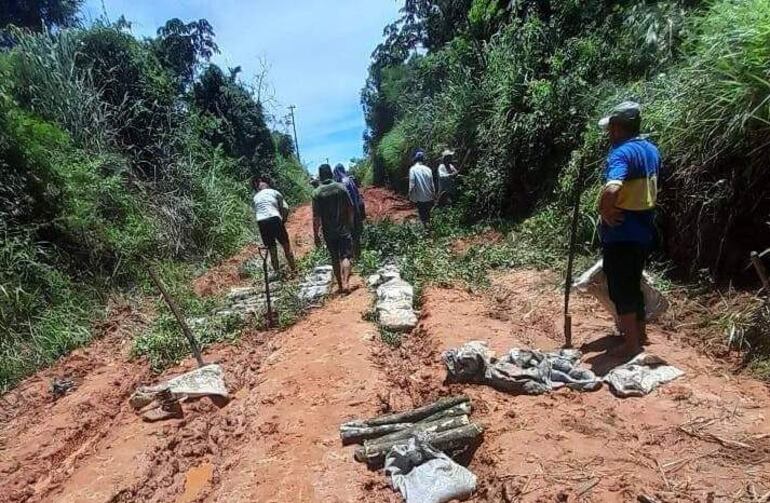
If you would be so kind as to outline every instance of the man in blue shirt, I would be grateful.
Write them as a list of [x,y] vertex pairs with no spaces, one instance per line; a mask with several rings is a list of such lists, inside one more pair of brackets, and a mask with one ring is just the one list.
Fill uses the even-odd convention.
[[612,110],[611,114],[600,121],[599,125],[607,132],[612,146],[608,155],[604,175],[605,184],[599,199],[600,231],[603,254],[603,267],[607,278],[610,297],[616,307],[621,331],[625,341],[622,351],[629,355],[638,354],[646,340],[645,311],[644,298],[641,287],[642,274],[649,250],[653,242],[655,233],[654,220],[657,197],[657,184],[661,163],[659,151],[653,143],[640,136],[641,117],[639,104],[632,102],[623,102]]

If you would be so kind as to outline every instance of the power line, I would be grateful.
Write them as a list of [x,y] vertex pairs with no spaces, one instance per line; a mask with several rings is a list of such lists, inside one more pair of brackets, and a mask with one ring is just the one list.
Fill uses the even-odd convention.
[[298,142],[297,135],[295,117],[294,111],[296,107],[294,104],[288,107],[290,111],[291,121],[293,130],[295,146],[295,149],[298,161],[299,161],[301,165],[301,161]]

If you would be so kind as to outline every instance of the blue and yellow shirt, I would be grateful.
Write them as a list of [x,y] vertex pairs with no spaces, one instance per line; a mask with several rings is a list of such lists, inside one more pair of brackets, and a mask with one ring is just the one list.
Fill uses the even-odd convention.
[[639,243],[647,246],[651,244],[654,238],[654,210],[657,202],[658,180],[661,164],[660,154],[656,146],[647,139],[636,137],[614,145],[609,153],[604,174],[605,185],[617,185],[621,187],[616,205],[624,211],[624,222],[613,227],[602,224],[600,230],[602,243],[629,242]]

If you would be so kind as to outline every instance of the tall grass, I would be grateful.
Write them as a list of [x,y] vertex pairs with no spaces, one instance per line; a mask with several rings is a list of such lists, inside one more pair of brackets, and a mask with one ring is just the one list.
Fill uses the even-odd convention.
[[79,44],[76,32],[72,30],[62,30],[53,34],[24,32],[17,29],[14,36],[17,44],[11,55],[11,70],[5,74],[8,82],[16,87],[16,92],[33,112],[46,119],[56,122],[64,128],[78,145],[94,150],[102,150],[114,144],[116,134],[111,125],[120,121],[120,117],[112,117],[117,112],[109,108],[102,99],[101,92],[96,86],[90,69],[80,69],[76,64]]

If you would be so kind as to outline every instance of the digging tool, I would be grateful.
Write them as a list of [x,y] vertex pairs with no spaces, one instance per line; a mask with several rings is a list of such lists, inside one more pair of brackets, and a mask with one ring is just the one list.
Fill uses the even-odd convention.
[[577,229],[580,210],[580,202],[583,186],[583,180],[584,162],[581,155],[578,166],[578,171],[573,194],[573,207],[568,254],[567,268],[565,280],[564,303],[564,326],[565,348],[572,348],[572,321],[569,309],[570,294],[572,285],[572,279],[575,250],[575,243],[577,236]]
[[268,328],[274,327],[274,313],[272,307],[272,303],[270,289],[270,285],[268,273],[268,268],[269,248],[263,246],[259,246],[258,251],[263,264],[263,273],[265,285],[265,292],[267,312],[266,313],[266,323]]
[[152,267],[148,267],[149,276],[160,292],[162,296],[174,315],[188,341],[192,352],[197,362],[199,367],[205,366],[201,353],[200,347],[192,332],[186,322],[175,301],[167,291],[162,282],[155,272]]

